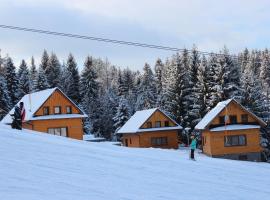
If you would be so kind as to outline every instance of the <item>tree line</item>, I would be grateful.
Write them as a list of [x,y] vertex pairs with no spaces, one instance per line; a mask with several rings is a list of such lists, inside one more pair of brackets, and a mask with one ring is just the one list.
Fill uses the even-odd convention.
[[[270,54],[268,50],[251,50],[246,49],[239,53],[237,58],[231,56],[228,49],[224,47],[219,54],[211,54],[207,56],[200,54],[194,45],[192,51],[185,50],[174,54],[165,60],[157,59],[153,68],[146,62],[142,71],[136,71],[129,68],[121,68],[111,64],[107,59],[94,58],[90,56],[86,57],[82,71],[80,73],[74,55],[70,54],[63,64],[58,59],[55,53],[48,54],[45,49],[38,67],[33,57],[28,65],[23,59],[17,69],[9,56],[0,57],[0,117],[2,118],[25,94],[54,87],[58,87],[83,109],[89,117],[84,121],[85,132],[111,139],[115,137],[114,133],[128,120],[135,111],[150,108],[159,107],[185,128],[192,130],[205,114],[219,102],[233,97],[252,112],[267,121],[269,118]],[[265,146],[270,144],[265,139]]]

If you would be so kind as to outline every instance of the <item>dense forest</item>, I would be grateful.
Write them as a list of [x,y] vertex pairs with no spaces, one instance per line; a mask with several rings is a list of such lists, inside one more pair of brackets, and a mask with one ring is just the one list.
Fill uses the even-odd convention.
[[[90,133],[110,139],[114,138],[116,130],[122,126],[135,111],[156,107],[161,108],[185,128],[192,130],[204,115],[220,101],[230,98],[234,98],[251,111],[268,122],[270,114],[269,106],[270,90],[270,53],[268,49],[262,50],[244,50],[236,57],[231,55],[226,47],[217,54],[202,55],[195,47],[190,51],[186,50],[175,54],[165,60],[158,59],[152,67],[146,62],[142,71],[135,71],[128,68],[122,68],[114,66],[107,60],[87,56],[82,70],[80,73],[74,56],[70,54],[64,63],[60,63],[55,53],[49,53],[45,49],[38,65],[33,57],[28,65],[23,59],[19,66],[15,66],[10,56],[0,57],[0,119],[26,94],[53,87],[58,87],[83,109],[89,118],[85,120],[85,132]],[[267,136],[262,133],[265,145],[269,147]]]

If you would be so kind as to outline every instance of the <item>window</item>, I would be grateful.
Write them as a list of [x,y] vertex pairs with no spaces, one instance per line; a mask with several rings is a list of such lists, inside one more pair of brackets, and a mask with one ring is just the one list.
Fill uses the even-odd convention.
[[221,124],[225,124],[225,116],[220,116],[219,119],[219,123]]
[[67,128],[66,127],[63,127],[59,128],[49,128],[48,131],[49,134],[61,136],[67,137]]
[[242,123],[247,123],[248,121],[248,115],[247,114],[243,114],[242,113],[241,118]]
[[246,136],[244,135],[236,135],[234,136],[225,136],[224,139],[224,145],[225,147],[236,146],[246,146]]
[[43,114],[45,115],[49,115],[49,107],[44,107],[43,110]]
[[130,144],[132,144],[132,141],[130,137]]
[[156,120],[155,125],[156,128],[161,127],[161,121],[157,121]]
[[54,114],[61,114],[61,107],[59,106],[55,106],[54,109]]
[[68,114],[72,114],[72,110],[71,106],[66,106],[66,113]]
[[235,115],[231,115],[229,117],[230,119],[230,123],[233,124],[237,124],[237,116]]
[[147,122],[147,128],[152,128],[152,122]]
[[168,144],[168,140],[167,137],[152,137],[151,140],[151,144],[154,146],[158,146],[167,145]]
[[165,121],[165,127],[169,127],[169,121]]

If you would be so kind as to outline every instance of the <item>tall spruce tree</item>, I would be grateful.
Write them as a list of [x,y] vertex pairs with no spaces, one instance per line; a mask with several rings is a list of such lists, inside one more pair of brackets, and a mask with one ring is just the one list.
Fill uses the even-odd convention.
[[159,107],[161,106],[162,92],[162,77],[164,68],[164,64],[162,62],[160,58],[158,58],[155,65],[155,73],[156,89],[157,97],[156,106]]
[[69,88],[67,92],[67,95],[74,101],[78,103],[79,101],[80,103],[80,95],[79,86],[80,78],[77,66],[75,59],[72,54],[69,54],[67,61],[66,67],[67,65],[67,70],[71,75],[69,82],[70,82]]
[[37,82],[36,84],[36,88],[34,88],[34,91],[39,91],[44,90],[49,88],[49,84],[48,84],[46,76],[42,67],[40,67],[38,73]]
[[49,60],[49,56],[46,50],[44,50],[42,54],[40,66],[42,69],[46,77],[47,80],[48,78],[48,74],[49,70],[48,72]]
[[60,82],[61,70],[61,66],[59,61],[55,53],[52,53],[49,59],[48,65],[46,70],[47,72],[47,77],[48,83],[51,88],[55,87],[59,87]]
[[98,96],[99,98],[99,86],[97,80],[97,75],[95,70],[93,66],[93,62],[92,57],[88,56],[85,61],[83,70],[81,75],[80,86],[80,95],[82,98],[81,104],[88,117],[85,121],[86,126],[85,129],[88,133],[89,132],[96,134],[99,132],[99,110],[100,106]]
[[19,96],[19,82],[16,75],[16,70],[12,60],[10,57],[8,57],[5,62],[5,78],[7,83],[8,93],[11,100],[11,105],[13,106],[17,103]]
[[154,75],[149,64],[146,63],[143,69],[143,73],[142,76],[141,81],[138,92],[138,96],[136,104],[136,110],[140,110],[147,109],[155,107],[156,101],[156,91]]
[[25,60],[22,60],[22,61],[19,68],[17,76],[19,81],[19,98],[22,98],[24,95],[29,94],[30,88],[30,77],[29,70],[26,64]]
[[36,68],[34,57],[32,57],[31,60],[31,65],[29,74],[30,78],[30,90],[31,92],[35,92],[35,91],[37,87],[38,72]]
[[11,99],[10,99],[7,86],[6,81],[3,75],[1,73],[0,75],[0,120],[8,113],[11,108]]

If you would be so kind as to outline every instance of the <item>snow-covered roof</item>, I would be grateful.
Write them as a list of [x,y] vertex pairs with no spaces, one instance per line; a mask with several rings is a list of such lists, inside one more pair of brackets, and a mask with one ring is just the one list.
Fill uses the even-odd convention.
[[211,132],[215,132],[229,130],[227,131],[233,130],[237,130],[252,129],[258,129],[261,127],[258,125],[250,125],[236,124],[232,124],[234,125],[230,125],[218,127],[210,129]]
[[[181,129],[183,128],[179,125],[173,120],[158,108],[152,108],[154,109],[149,109],[145,110],[137,111],[117,132],[118,134],[127,133],[145,132],[147,131],[166,130],[173,130],[170,128],[177,129]],[[158,110],[160,111],[165,115],[177,125],[173,127],[161,127],[157,128],[141,129],[140,128],[146,121],[148,119]]]
[[195,129],[200,129],[198,130],[204,129],[208,126],[211,121],[232,101],[232,99],[228,99],[228,100],[220,102],[211,110],[206,114],[203,118],[195,127]]
[[80,118],[89,117],[85,114],[59,114],[55,115],[46,115],[33,117],[31,120],[33,121],[36,120],[43,120],[58,119],[76,118]]
[[264,121],[251,112],[249,111],[235,100],[233,99],[229,99],[218,103],[215,107],[206,114],[203,118],[195,127],[195,129],[200,130],[202,130],[206,128],[219,113],[222,112],[225,107],[232,102],[232,101],[236,103],[243,109],[247,112],[251,114],[254,118],[258,120],[259,123],[265,126],[267,124]]
[[[19,102],[18,100],[17,106],[19,106],[19,103],[22,102],[24,103],[25,111],[25,121],[33,120],[37,120],[39,118],[45,117],[44,118],[48,117],[53,120],[53,116],[58,119],[63,117],[64,118],[68,118],[61,114],[59,115],[51,115],[36,117],[34,117],[34,115],[37,111],[43,104],[53,93],[54,91],[58,90],[66,97],[80,110],[82,114],[81,117],[82,117],[85,115],[81,109],[69,98],[58,88],[57,87],[49,89],[48,89],[33,93],[25,95]],[[12,121],[12,119],[10,115],[14,113],[15,107],[2,119],[1,123],[11,123]],[[72,114],[68,115],[71,116]]]

